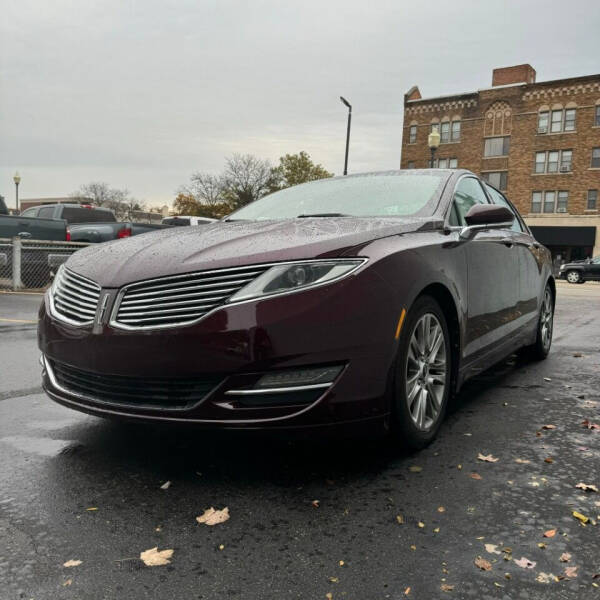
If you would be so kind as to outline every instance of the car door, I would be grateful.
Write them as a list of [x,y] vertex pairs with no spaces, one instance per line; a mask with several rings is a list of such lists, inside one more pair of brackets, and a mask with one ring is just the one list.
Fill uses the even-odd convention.
[[587,266],[587,272],[585,276],[587,279],[596,280],[600,280],[600,255],[591,260],[591,261]]
[[544,287],[542,279],[542,272],[543,262],[541,252],[541,245],[536,241],[523,224],[517,212],[505,196],[491,186],[486,185],[486,189],[493,203],[505,206],[514,214],[514,220],[510,230],[503,230],[507,236],[511,236],[515,243],[515,248],[518,255],[519,269],[519,286],[517,308],[517,320],[520,326],[532,321],[536,324],[539,312],[539,305]]
[[[483,358],[487,351],[498,349],[498,344],[507,340],[515,328],[515,321],[519,284],[519,270],[518,255],[510,231],[489,229],[478,232],[473,239],[464,243],[467,260],[468,277],[467,290],[467,316],[464,334],[463,355],[466,361]],[[457,182],[454,193],[452,211],[449,221],[450,225],[461,227],[466,226],[465,215],[472,206],[479,203],[488,204],[489,200],[479,180],[473,176],[465,176]]]

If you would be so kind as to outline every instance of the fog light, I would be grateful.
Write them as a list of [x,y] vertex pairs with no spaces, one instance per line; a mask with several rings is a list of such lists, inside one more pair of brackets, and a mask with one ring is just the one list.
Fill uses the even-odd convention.
[[308,385],[325,384],[333,382],[342,370],[343,366],[334,366],[311,368],[285,371],[273,372],[262,376],[254,385],[254,389],[262,389],[292,387]]

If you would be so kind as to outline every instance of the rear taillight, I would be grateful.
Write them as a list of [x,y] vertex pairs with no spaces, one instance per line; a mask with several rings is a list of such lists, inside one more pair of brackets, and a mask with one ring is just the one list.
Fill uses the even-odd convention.
[[127,227],[124,227],[118,231],[117,236],[118,239],[126,238],[131,236],[132,232],[131,228]]
[[71,241],[71,233],[68,227],[66,229],[66,241]]

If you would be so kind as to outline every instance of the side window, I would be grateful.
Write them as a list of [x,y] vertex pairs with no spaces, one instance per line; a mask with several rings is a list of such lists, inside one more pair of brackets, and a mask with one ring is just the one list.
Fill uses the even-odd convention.
[[26,210],[22,212],[20,216],[29,217],[35,217],[38,209],[38,207],[34,207],[32,208],[26,209]]
[[478,180],[472,177],[464,177],[458,184],[455,190],[454,195],[453,205],[449,221],[451,225],[465,226],[466,224],[464,217],[472,206],[476,204],[488,204],[489,202]]
[[510,230],[514,231],[519,232],[524,232],[522,227],[518,216],[513,208],[502,194],[490,186],[486,186],[487,190],[491,197],[494,204],[498,204],[504,206],[510,210],[514,215],[514,220]]
[[54,213],[54,206],[50,206],[48,207],[44,207],[40,208],[37,216],[41,218],[52,218]]

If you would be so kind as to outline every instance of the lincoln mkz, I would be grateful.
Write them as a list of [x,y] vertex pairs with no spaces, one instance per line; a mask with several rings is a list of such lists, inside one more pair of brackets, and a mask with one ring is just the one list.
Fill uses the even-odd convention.
[[87,248],[76,253],[60,268],[40,307],[39,334],[44,389],[55,402],[93,415],[151,422],[191,423],[199,427],[261,429],[283,432],[388,432],[412,448],[424,447],[437,434],[450,400],[466,380],[519,349],[539,360],[549,353],[552,337],[555,290],[549,251],[538,243],[511,203],[499,192],[466,170],[410,170],[346,176],[308,183],[273,193],[238,210],[220,222],[203,226],[166,230]]

